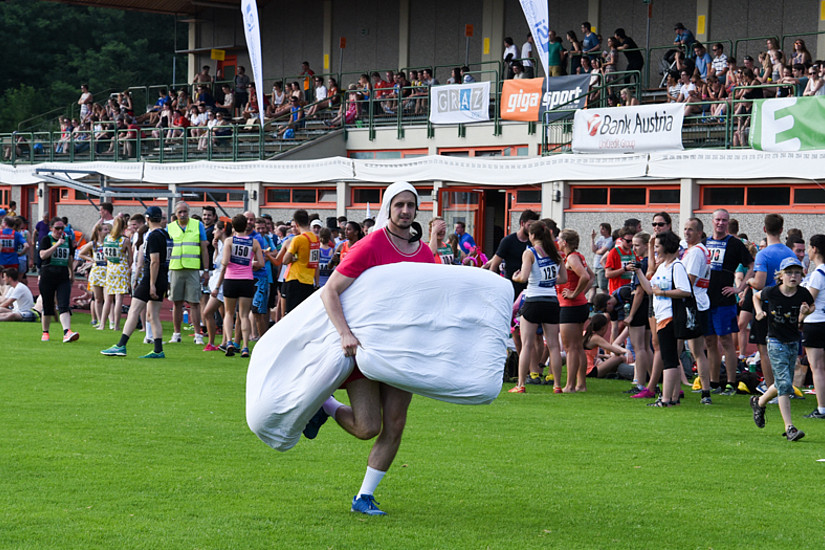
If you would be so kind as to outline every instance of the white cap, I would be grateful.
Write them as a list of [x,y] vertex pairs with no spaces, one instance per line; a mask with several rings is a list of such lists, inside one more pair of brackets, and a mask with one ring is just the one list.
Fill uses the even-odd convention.
[[373,231],[383,228],[388,224],[390,207],[393,198],[403,192],[408,191],[414,194],[416,201],[416,206],[418,206],[419,198],[417,191],[409,182],[403,181],[398,181],[390,185],[385,191],[383,197],[383,201],[379,212],[375,220],[375,225]]

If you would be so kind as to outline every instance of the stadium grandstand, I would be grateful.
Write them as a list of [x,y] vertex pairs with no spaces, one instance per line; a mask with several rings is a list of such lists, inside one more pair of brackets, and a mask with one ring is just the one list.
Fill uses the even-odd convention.
[[[602,221],[619,228],[625,219],[669,211],[677,228],[688,217],[724,207],[737,216],[742,232],[759,234],[765,212],[782,212],[788,226],[801,228],[807,236],[822,227],[824,146],[780,150],[753,146],[753,99],[806,97],[825,94],[825,19],[819,2],[803,0],[766,9],[757,2],[599,0],[583,3],[549,1],[554,56],[553,76],[531,88],[526,85],[546,76],[518,0],[396,1],[359,0],[259,3],[264,81],[255,83],[245,45],[240,0],[75,0],[61,3],[161,13],[188,27],[187,68],[178,67],[174,82],[138,82],[119,93],[81,92],[90,99],[62,117],[42,117],[1,135],[0,207],[15,201],[19,214],[35,220],[46,214],[70,217],[75,230],[88,231],[97,219],[96,202],[110,199],[119,211],[135,210],[140,205],[171,207],[171,199],[182,197],[196,207],[217,203],[228,216],[246,210],[287,220],[297,207],[320,214],[362,220],[380,203],[386,182],[410,180],[422,196],[422,226],[435,214],[465,227],[488,254],[518,225],[519,214],[529,207],[586,236]],[[595,151],[575,146],[580,113],[598,109],[603,121],[624,107],[654,109],[656,117],[678,113],[677,145],[623,150],[619,139],[602,141]],[[438,89],[447,83],[467,91],[467,103]],[[477,121],[453,118],[471,110]],[[256,86],[266,94],[262,106],[256,99]]]

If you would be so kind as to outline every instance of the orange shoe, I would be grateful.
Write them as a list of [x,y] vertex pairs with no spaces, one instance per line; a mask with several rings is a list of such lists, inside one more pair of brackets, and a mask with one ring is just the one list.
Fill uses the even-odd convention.
[[553,391],[554,391],[555,394],[559,394],[563,393],[563,391],[561,387],[557,386],[555,386]]
[[42,333],[41,342],[46,342],[50,341],[50,336],[48,332],[44,332]]
[[509,392],[507,393],[525,393],[525,387],[523,386],[516,386],[507,391]]

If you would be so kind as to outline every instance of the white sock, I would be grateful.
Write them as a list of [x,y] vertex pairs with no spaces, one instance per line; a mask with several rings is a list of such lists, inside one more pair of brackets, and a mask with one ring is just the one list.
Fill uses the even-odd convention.
[[322,408],[330,417],[335,418],[335,414],[340,407],[344,406],[344,404],[338,401],[333,397],[331,396],[323,403]]
[[153,339],[152,332],[151,323],[150,325],[147,321],[146,326],[146,337],[150,339]]
[[825,407],[817,407],[820,414],[825,414]]
[[358,496],[365,495],[373,495],[375,490],[386,473],[387,472],[374,469],[368,466],[365,475],[362,485],[358,493]]

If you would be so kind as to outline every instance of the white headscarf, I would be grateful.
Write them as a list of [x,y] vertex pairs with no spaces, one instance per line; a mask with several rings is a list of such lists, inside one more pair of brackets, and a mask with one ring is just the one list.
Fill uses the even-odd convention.
[[390,206],[394,197],[405,191],[409,191],[415,195],[416,203],[417,208],[420,200],[416,190],[409,182],[403,181],[399,181],[393,183],[385,190],[381,207],[376,217],[373,231],[379,230],[383,228],[388,224],[390,216]]

